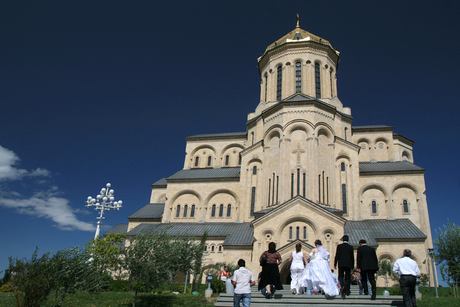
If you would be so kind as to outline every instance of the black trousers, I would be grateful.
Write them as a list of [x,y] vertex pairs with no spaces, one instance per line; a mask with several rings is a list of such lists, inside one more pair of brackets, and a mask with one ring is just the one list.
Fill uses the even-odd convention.
[[338,272],[338,279],[340,283],[341,287],[341,293],[348,295],[350,294],[351,274],[351,268],[345,267],[339,267]]
[[405,306],[408,307],[416,307],[416,300],[415,291],[416,281],[416,277],[411,275],[402,275],[399,280]]
[[362,283],[363,289],[365,295],[369,294],[368,284],[367,282],[369,279],[370,286],[371,284],[372,294],[374,294],[376,293],[376,291],[375,270],[361,270]]

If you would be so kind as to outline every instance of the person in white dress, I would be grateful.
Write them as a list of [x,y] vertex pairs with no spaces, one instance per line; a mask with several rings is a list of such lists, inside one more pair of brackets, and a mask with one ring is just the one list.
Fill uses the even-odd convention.
[[300,286],[307,288],[307,294],[310,291],[318,293],[322,289],[326,295],[331,297],[339,295],[339,290],[335,281],[329,265],[330,259],[330,255],[328,251],[323,247],[320,240],[316,240],[315,243],[316,248],[314,248],[310,254],[310,259],[309,263],[305,268],[303,274],[301,278]]
[[302,293],[302,287],[300,286],[300,282],[305,266],[308,262],[306,256],[301,250],[301,244],[297,242],[296,246],[296,250],[291,254],[290,259],[291,267],[290,265],[291,277],[291,282],[290,286],[292,293],[298,295]]

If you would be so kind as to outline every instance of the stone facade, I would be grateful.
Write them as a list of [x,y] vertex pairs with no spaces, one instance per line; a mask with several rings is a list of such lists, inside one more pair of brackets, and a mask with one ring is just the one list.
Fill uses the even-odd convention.
[[[268,47],[258,61],[261,78],[260,101],[254,113],[249,114],[245,132],[188,136],[183,170],[152,185],[150,203],[164,207],[162,214],[133,215],[129,217],[128,235],[141,224],[218,223],[252,223],[253,245],[226,244],[226,237],[210,235],[207,244],[208,264],[225,261],[236,263],[239,258],[245,258],[248,268],[257,274],[260,269],[258,258],[272,240],[276,243],[284,260],[280,268],[285,283],[290,273],[288,259],[294,248],[294,242],[300,240],[307,254],[316,239],[321,239],[333,258],[336,246],[344,234],[350,234],[352,244],[356,248],[361,237],[354,237],[348,230],[352,222],[378,220],[380,225],[393,220],[392,229],[382,229],[389,234],[375,238],[375,231],[370,228],[363,234],[373,241],[379,258],[388,258],[393,261],[400,257],[404,248],[410,248],[422,272],[427,272],[426,255],[427,248],[432,247],[431,231],[425,194],[424,169],[415,165],[413,155],[413,141],[395,133],[391,126],[352,126],[351,109],[343,106],[337,95],[336,73],[339,55],[329,42],[298,27]],[[415,235],[409,235],[397,225],[414,225]]]

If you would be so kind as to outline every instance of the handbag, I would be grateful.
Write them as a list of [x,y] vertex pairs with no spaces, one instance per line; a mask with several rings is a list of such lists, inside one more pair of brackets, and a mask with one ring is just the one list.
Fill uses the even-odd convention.
[[265,252],[261,260],[260,261],[260,266],[265,266],[267,262],[267,256],[266,252]]

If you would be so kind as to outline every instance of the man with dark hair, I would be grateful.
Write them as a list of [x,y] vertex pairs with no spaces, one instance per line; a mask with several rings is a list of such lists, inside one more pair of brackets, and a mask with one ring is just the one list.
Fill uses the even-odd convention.
[[420,271],[418,265],[415,261],[411,259],[411,250],[405,249],[403,253],[404,256],[396,261],[393,267],[393,272],[400,276],[400,280],[399,280],[404,302],[406,307],[416,307],[416,299],[415,292],[416,280],[416,276],[420,276]]
[[357,266],[358,270],[361,274],[362,280],[361,280],[365,296],[369,294],[369,291],[367,282],[368,278],[372,289],[371,301],[376,299],[376,287],[375,274],[379,269],[378,265],[378,261],[375,249],[367,245],[366,241],[362,238],[359,242],[360,246],[357,250]]
[[238,262],[239,269],[234,272],[232,283],[235,288],[234,291],[234,307],[239,307],[241,300],[243,307],[249,307],[251,298],[251,291],[250,287],[255,284],[255,280],[251,271],[247,270],[245,267],[245,260],[241,259]]
[[354,254],[353,247],[347,243],[349,239],[348,235],[344,235],[341,239],[343,243],[337,246],[337,248],[334,263],[334,268],[337,269],[337,263],[339,268],[338,273],[338,277],[341,287],[340,292],[343,299],[350,294],[351,274],[351,270],[354,266]]

